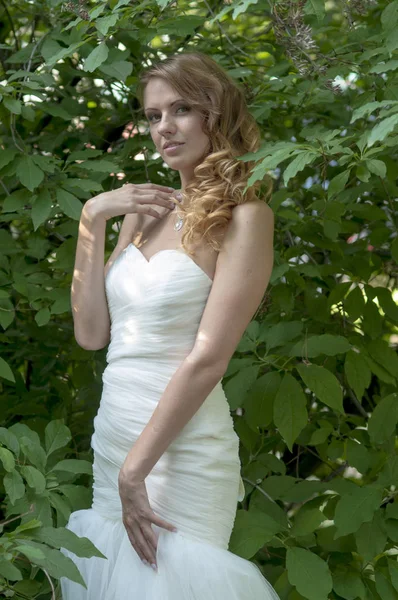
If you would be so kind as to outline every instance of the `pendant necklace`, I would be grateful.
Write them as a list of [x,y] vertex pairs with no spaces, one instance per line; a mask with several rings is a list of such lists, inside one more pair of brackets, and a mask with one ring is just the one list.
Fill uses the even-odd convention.
[[[178,216],[177,220],[174,225],[174,229],[175,231],[179,231],[182,227],[183,223],[183,217]],[[182,200],[182,197],[180,193],[178,191],[176,194],[177,199]],[[174,207],[177,208],[177,207],[178,206]]]

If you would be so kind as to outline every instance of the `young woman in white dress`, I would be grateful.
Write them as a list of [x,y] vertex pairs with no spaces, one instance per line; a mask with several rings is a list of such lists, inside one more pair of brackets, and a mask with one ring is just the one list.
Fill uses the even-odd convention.
[[[240,472],[239,443],[221,380],[243,334],[262,301],[273,268],[273,210],[255,194],[255,186],[243,193],[252,165],[235,158],[260,147],[259,130],[246,105],[244,94],[213,59],[199,52],[185,52],[159,62],[141,75],[139,94],[153,142],[163,161],[180,175],[180,190],[152,183],[128,184],[90,199],[82,210],[72,285],[72,301],[75,337],[80,346],[93,351],[109,345],[100,406],[94,421],[93,507],[72,513],[67,526],[79,535],[88,537],[106,557],[81,558],[63,549],[76,563],[86,583],[86,588],[66,578],[61,579],[63,600],[278,600],[277,594],[256,565],[227,550],[239,500],[245,496]],[[124,217],[115,248],[104,268],[105,222],[120,215]]]

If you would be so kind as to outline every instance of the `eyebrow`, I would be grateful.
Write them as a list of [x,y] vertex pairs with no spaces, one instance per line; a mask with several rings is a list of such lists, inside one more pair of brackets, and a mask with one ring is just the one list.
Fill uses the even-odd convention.
[[[184,101],[184,99],[183,98],[179,98],[175,100],[169,104],[170,108],[172,106],[176,103],[180,101]],[[149,110],[158,110],[155,108],[147,108],[143,111],[145,112]]]

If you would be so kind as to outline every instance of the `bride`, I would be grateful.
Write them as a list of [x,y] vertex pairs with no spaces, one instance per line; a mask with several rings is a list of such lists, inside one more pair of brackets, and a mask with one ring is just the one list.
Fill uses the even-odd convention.
[[[81,214],[72,286],[72,301],[75,338],[81,347],[94,351],[108,346],[101,398],[91,443],[94,452],[92,508],[72,512],[67,527],[80,536],[89,538],[106,557],[81,558],[63,548],[79,569],[87,587],[61,577],[62,600],[279,600],[276,592],[255,564],[227,550],[238,506],[245,492],[240,474],[239,443],[221,381],[243,333],[259,307],[269,281],[273,264],[273,211],[255,195],[253,186],[243,193],[253,164],[235,158],[259,148],[259,130],[247,107],[243,93],[216,61],[198,51],[173,55],[142,72],[138,93],[156,150],[171,169],[180,172],[180,190],[152,183],[128,184],[88,200]],[[124,215],[115,249],[104,267],[106,221]]]

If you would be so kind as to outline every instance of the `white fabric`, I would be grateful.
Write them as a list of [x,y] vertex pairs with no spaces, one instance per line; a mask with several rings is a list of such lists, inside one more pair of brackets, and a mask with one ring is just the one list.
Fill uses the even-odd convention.
[[177,534],[152,524],[158,539],[156,572],[142,563],[130,542],[121,519],[121,504],[118,492],[118,474],[128,452],[146,425],[173,374],[192,348],[200,321],[212,284],[211,278],[186,254],[179,250],[162,250],[149,260],[131,243],[118,257],[107,274],[105,284],[111,320],[111,340],[107,353],[107,365],[102,375],[103,389],[91,443],[94,452],[93,473],[94,479],[92,508],[72,513],[67,527],[77,534],[89,538],[107,558],[80,558],[65,549],[63,553],[75,561],[89,589],[66,578],[61,578],[63,600],[279,600],[278,596],[256,565],[230,552],[228,546],[235,519],[238,501],[244,498],[244,488],[240,474],[239,439],[234,430],[228,403],[220,380],[199,409],[158,461],[146,479],[149,500],[153,511],[178,528]]

